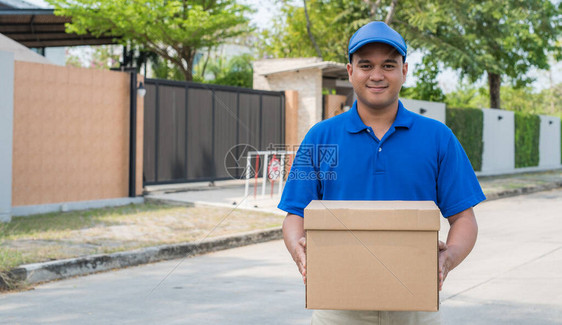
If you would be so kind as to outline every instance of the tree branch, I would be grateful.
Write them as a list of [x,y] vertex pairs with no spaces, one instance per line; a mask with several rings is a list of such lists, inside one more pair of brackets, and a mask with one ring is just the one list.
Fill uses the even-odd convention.
[[387,15],[385,19],[385,23],[388,25],[391,25],[395,10],[398,0],[393,0],[391,4],[390,8]]
[[205,73],[206,68],[209,60],[210,56],[211,47],[208,47],[207,56],[204,63],[201,73],[201,77],[203,78]]
[[[187,75],[182,61],[182,53],[181,49],[174,44],[168,44],[168,46],[175,50],[178,55],[178,57],[173,56],[168,53],[166,49],[162,48],[152,40],[148,36],[147,34],[140,32],[132,26],[125,31],[134,37],[131,38],[136,40],[143,39],[144,43],[148,45],[147,47],[165,59],[168,60],[177,66]],[[110,29],[117,29],[118,27],[113,20],[106,17],[98,17],[100,18],[108,23],[112,27],[114,27]],[[164,30],[162,28],[161,31],[165,34]]]
[[307,26],[307,31],[310,39],[315,48],[316,52],[318,57],[322,58],[322,54],[319,48],[311,31],[311,24],[308,13],[307,8],[306,0],[303,0],[305,16],[306,16]]
[[371,3],[373,2],[369,0],[363,0],[363,2],[370,6],[370,15],[373,20],[376,20],[376,14],[377,10],[381,3],[381,0],[377,0],[375,3]]

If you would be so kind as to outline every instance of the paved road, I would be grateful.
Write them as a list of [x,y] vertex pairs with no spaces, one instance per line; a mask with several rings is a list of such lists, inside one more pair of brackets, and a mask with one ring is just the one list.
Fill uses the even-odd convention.
[[[257,324],[308,324],[311,312],[304,309],[304,287],[281,240],[220,252],[181,261],[177,260],[45,284],[31,291],[0,295],[0,323],[5,324]],[[467,261],[449,275],[443,292],[441,308],[445,324],[562,324],[562,190],[558,190],[480,204],[476,209],[480,230],[477,246]],[[441,236],[447,235],[445,222]],[[170,271],[170,276],[159,285]]]

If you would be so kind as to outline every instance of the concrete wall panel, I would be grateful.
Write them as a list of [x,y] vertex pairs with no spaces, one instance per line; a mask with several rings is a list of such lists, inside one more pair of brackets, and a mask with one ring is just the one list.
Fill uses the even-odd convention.
[[444,123],[446,118],[446,107],[445,103],[432,102],[419,100],[405,99],[400,99],[406,109],[424,116],[432,118]]
[[540,127],[539,152],[539,167],[559,167],[561,161],[560,156],[561,154],[560,121],[558,117],[540,115],[541,122]]
[[[136,142],[136,167],[135,190],[135,194],[140,197],[143,193],[143,168],[144,130],[144,98],[140,96],[137,96],[137,120],[136,133],[137,137]],[[137,75],[137,81],[140,85],[141,81],[144,85],[144,77]]]
[[514,113],[509,111],[494,109],[483,109],[483,145],[482,172],[496,172],[500,173],[513,171],[515,167],[515,156]]
[[0,222],[7,222],[11,220],[12,182],[12,163],[13,141],[14,93],[14,54],[10,52],[4,52],[0,51]]

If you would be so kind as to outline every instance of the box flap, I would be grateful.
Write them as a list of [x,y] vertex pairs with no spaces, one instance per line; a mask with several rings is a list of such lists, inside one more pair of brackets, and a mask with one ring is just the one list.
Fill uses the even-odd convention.
[[433,201],[356,201],[314,200],[304,210],[304,228],[308,230],[312,229],[323,230],[403,230],[426,231],[438,231],[440,227],[440,211]]

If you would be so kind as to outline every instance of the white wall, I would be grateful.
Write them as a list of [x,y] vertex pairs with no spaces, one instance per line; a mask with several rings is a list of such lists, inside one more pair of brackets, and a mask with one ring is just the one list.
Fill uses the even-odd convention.
[[289,68],[297,66],[304,66],[314,63],[319,62],[320,58],[307,58],[303,59],[274,59],[255,61],[253,65],[254,69],[253,85],[254,89],[281,91],[288,90],[294,90],[298,91],[298,103],[299,107],[298,111],[297,142],[300,143],[310,128],[322,119],[322,70],[318,68],[310,68],[299,70],[275,73],[267,76],[261,75],[272,71],[276,71],[282,68]]
[[556,117],[540,115],[541,122],[540,127],[539,152],[539,167],[559,167],[561,162],[560,157],[561,153],[560,140],[560,119]]
[[297,142],[300,143],[310,128],[322,119],[322,71],[319,69],[309,69],[296,72],[284,72],[269,76],[268,80],[272,90],[280,90],[289,89],[298,91],[298,103],[299,107],[298,111]]
[[432,118],[445,123],[446,117],[446,107],[445,103],[433,102],[419,100],[405,99],[400,99],[406,109],[424,116]]
[[63,47],[47,47],[49,48],[45,48],[45,56],[48,60],[57,65],[64,66],[65,66],[66,62],[66,57],[65,48]]
[[0,51],[0,222],[9,222],[11,218],[12,190],[12,157],[13,135],[13,119],[14,87],[14,54],[10,52],[6,52]]
[[500,173],[513,171],[515,167],[515,145],[514,112],[495,109],[482,109],[483,113],[483,145],[482,172],[496,172]]
[[33,51],[19,43],[7,37],[0,33],[0,51],[11,52],[14,56],[14,60],[21,61],[42,63],[45,64],[51,64],[53,63],[43,56]]

